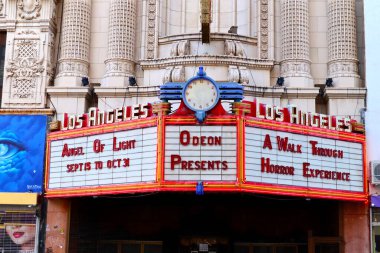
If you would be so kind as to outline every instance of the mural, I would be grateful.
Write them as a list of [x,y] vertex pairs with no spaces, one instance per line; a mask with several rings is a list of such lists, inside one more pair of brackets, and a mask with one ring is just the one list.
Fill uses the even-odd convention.
[[46,134],[47,116],[41,115],[0,115],[0,192],[33,192],[42,193],[42,182],[45,141]]
[[36,231],[36,217],[34,212],[18,211],[13,210],[11,211],[0,211],[0,253],[35,253]]

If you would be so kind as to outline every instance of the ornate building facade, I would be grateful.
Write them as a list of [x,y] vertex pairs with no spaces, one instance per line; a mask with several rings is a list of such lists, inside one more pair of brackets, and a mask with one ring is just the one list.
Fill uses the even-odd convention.
[[[244,87],[244,99],[250,101],[257,99],[264,103],[284,107],[294,104],[304,111],[341,116],[350,116],[357,121],[361,121],[361,110],[366,107],[366,95],[364,53],[363,0],[212,0],[206,1],[190,0],[0,0],[0,28],[5,37],[4,70],[1,99],[1,111],[6,112],[29,110],[54,112],[53,120],[62,120],[64,113],[80,115],[87,112],[89,107],[98,107],[101,112],[133,104],[153,103],[158,100],[158,92],[161,85],[168,82],[184,82],[195,75],[199,66],[204,66],[205,71],[218,82],[238,82]],[[340,213],[337,231],[338,237],[342,239],[341,252],[365,252],[370,247],[367,233],[368,209],[360,203],[343,201],[330,208]],[[47,248],[52,247],[55,252],[68,252],[67,238],[50,228],[50,235],[54,240],[47,240]],[[68,216],[62,210],[70,208],[67,202],[60,204],[53,201],[49,205],[56,209],[50,212],[66,217],[60,221],[66,221]],[[201,9],[203,4],[208,4],[210,17],[209,32],[202,27]],[[354,232],[357,227],[364,233],[360,239]],[[202,36],[207,36],[210,43],[202,43]],[[56,238],[62,247],[54,244]],[[229,110],[229,105],[225,102],[224,107]]]
[[[184,81],[193,76],[197,67],[203,65],[210,76],[215,76],[217,81],[235,81],[245,85],[245,99],[259,98],[277,105],[297,104],[307,111],[321,111],[334,115],[350,115],[359,120],[361,109],[365,107],[363,24],[363,1],[341,0],[315,1],[285,0],[258,0],[228,1],[222,4],[218,1],[211,1],[210,43],[201,43],[200,1],[121,1],[72,0],[68,1],[24,1],[5,1],[2,5],[2,28],[7,35],[2,102],[1,108],[55,108],[59,119],[63,111],[75,113],[84,112],[94,100],[102,110],[126,103],[155,101],[158,87],[167,81]],[[88,93],[88,87],[83,86],[82,78],[87,78],[92,91]]]

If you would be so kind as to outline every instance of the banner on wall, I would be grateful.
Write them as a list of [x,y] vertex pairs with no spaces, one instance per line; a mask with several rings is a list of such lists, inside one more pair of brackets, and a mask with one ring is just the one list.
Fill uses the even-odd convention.
[[43,115],[0,115],[0,192],[27,192],[42,193],[43,167],[46,133],[47,116]]

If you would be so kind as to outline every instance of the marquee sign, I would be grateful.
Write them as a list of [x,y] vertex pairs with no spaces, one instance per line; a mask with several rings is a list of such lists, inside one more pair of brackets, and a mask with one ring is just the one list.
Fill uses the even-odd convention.
[[[353,133],[354,121],[349,117],[337,117],[323,114],[303,112],[293,105],[286,108],[264,104],[257,101],[242,101],[242,87],[235,83],[217,83],[200,68],[197,76],[183,83],[166,83],[160,87],[160,97],[163,103],[130,106],[102,112],[95,108],[90,108],[88,113],[81,115],[64,115],[60,131],[48,135],[47,157],[46,190],[47,196],[74,196],[125,193],[148,191],[195,191],[196,185],[203,185],[205,191],[233,191],[348,200],[366,201],[368,197],[366,175],[365,135]],[[220,100],[231,100],[233,114],[226,112]],[[179,108],[170,115],[170,100],[181,100]]]
[[237,172],[236,161],[236,150],[237,138],[235,126],[167,126],[165,137],[165,180],[186,181],[235,181]]
[[157,131],[155,126],[147,127],[146,122],[139,122],[140,128],[136,128],[136,121],[133,125],[126,123],[106,129],[99,127],[97,129],[77,130],[70,135],[59,132],[51,134],[48,146],[49,157],[48,164],[48,174],[47,192],[68,189],[98,188],[150,182],[155,182],[156,176]]
[[245,173],[247,182],[274,184],[299,187],[303,187],[330,190],[344,190],[358,192],[363,192],[363,155],[362,144],[307,135],[296,134],[283,131],[277,131],[253,127],[247,127],[245,136],[246,148],[246,168]]

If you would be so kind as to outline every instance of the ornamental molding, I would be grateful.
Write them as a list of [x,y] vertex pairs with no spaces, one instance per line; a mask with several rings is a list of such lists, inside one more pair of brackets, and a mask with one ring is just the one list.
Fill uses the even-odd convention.
[[281,62],[281,76],[286,77],[311,77],[310,72],[310,61],[306,60],[287,60]]
[[155,57],[156,39],[156,14],[157,10],[156,4],[156,0],[148,0],[148,12],[147,19],[148,17],[147,23],[148,27],[147,28],[147,47],[146,58],[148,59],[152,59]]
[[78,76],[82,77],[88,75],[88,69],[89,63],[85,61],[74,59],[70,61],[69,61],[65,59],[59,61],[58,69],[59,75],[58,73],[57,77],[66,76]]
[[260,25],[259,23],[260,29],[260,35],[259,46],[260,58],[263,59],[268,59],[269,57],[268,51],[269,45],[268,46],[269,38],[269,18],[268,20],[269,14],[269,9],[268,0],[259,0],[260,8],[260,20],[259,18]]
[[17,35],[38,35],[35,31],[31,30],[24,30],[17,32]]
[[337,77],[353,77],[357,78],[359,77],[358,72],[358,60],[336,60],[334,61],[330,61],[328,64],[328,77],[336,78]]
[[233,65],[246,67],[250,69],[260,69],[271,70],[274,65],[274,60],[267,60],[251,58],[241,57],[236,56],[216,55],[188,55],[181,57],[175,57],[163,58],[148,60],[141,60],[140,64],[143,70],[154,69],[160,69],[172,66],[182,65],[187,66],[211,65],[226,66]]
[[18,0],[17,7],[19,12],[18,13],[18,14],[21,19],[30,20],[31,20],[40,16],[40,12],[42,7],[41,1],[39,0]]
[[105,77],[116,76],[129,76],[134,75],[131,73],[134,73],[134,62],[133,62],[126,60],[118,60],[110,59],[105,62],[106,64],[105,68],[106,72]]

